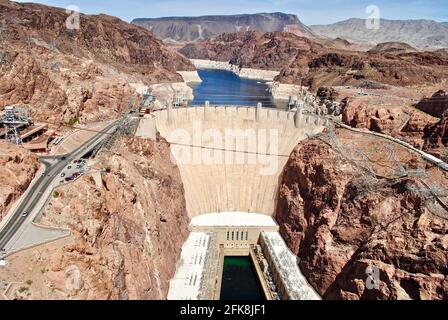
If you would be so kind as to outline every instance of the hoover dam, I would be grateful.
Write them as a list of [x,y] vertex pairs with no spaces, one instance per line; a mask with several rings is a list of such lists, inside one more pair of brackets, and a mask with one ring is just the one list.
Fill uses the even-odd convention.
[[304,113],[302,108],[292,111],[264,108],[260,102],[256,107],[236,106],[212,106],[207,102],[202,106],[179,108],[168,108],[154,112],[142,119],[137,133],[148,138],[154,138],[157,132],[171,144],[172,160],[179,168],[184,186],[187,210],[190,220],[190,235],[183,247],[176,273],[170,284],[169,299],[219,299],[224,258],[228,256],[250,256],[260,281],[266,299],[318,299],[319,297],[307,283],[297,266],[296,257],[292,255],[278,232],[278,226],[273,218],[280,175],[292,150],[302,140],[322,132],[328,120],[315,114]]
[[[209,316],[277,316],[292,303],[270,303],[262,300],[448,300],[448,25],[442,1],[419,1],[415,7],[382,1],[378,6],[346,3],[343,16],[324,14],[318,4],[264,1],[243,5],[214,3],[212,7],[202,0],[181,4],[177,1],[138,1],[132,4],[98,5],[80,1],[82,8],[60,0],[0,1],[0,300],[184,300],[179,303],[157,303],[168,318]],[[298,17],[295,13],[314,10],[315,14]],[[203,300],[227,301],[211,304]]]

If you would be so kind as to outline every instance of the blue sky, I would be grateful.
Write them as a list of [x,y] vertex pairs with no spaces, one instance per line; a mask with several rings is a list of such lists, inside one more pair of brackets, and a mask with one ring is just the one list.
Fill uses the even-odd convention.
[[[353,17],[364,18],[368,17],[366,10],[367,6],[374,5],[379,6],[382,18],[391,19],[428,19],[448,22],[448,5],[447,0],[313,0],[186,0],[35,0],[34,2],[60,7],[66,7],[73,4],[79,7],[81,12],[90,14],[105,13],[110,15],[117,16],[126,21],[130,21],[134,18],[141,17],[186,16],[225,14],[254,13],[263,12],[274,12],[278,11],[297,14],[302,22],[306,24],[323,24],[336,22]],[[31,2],[21,0],[18,2]]]

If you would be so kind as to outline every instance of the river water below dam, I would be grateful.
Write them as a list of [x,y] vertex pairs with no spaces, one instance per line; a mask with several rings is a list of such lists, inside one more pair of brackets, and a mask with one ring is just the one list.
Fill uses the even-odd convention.
[[278,108],[285,109],[287,102],[275,100],[270,96],[266,82],[262,81],[241,78],[230,71],[205,69],[197,71],[202,81],[201,83],[190,84],[193,89],[194,100],[190,102],[190,105],[203,105],[208,100],[211,104],[220,105],[231,105],[256,106],[258,102],[262,103],[263,107]]
[[265,300],[263,292],[256,273],[255,269],[249,256],[226,256],[224,260],[220,300]]

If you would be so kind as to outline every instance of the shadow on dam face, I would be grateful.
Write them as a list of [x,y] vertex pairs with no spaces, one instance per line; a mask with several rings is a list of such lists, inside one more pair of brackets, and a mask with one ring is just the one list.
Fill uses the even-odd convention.
[[262,289],[253,264],[251,260],[250,256],[225,256],[224,261],[220,296],[220,300],[265,300]]

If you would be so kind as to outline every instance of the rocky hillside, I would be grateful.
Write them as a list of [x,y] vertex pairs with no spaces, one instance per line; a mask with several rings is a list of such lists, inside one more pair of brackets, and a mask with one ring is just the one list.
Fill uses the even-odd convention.
[[[188,234],[188,217],[186,211],[183,186],[178,168],[171,163],[169,144],[161,138],[156,142],[134,138],[119,138],[111,151],[104,150],[97,156],[95,167],[105,169],[98,181],[89,176],[81,177],[78,181],[55,190],[50,201],[39,223],[47,226],[68,228],[72,231],[71,242],[47,251],[45,246],[13,256],[4,275],[15,270],[13,276],[19,281],[30,279],[27,292],[30,299],[166,299],[170,279],[174,274],[181,247]],[[15,265],[16,259],[29,253],[28,261],[36,261],[25,268],[21,265]]]
[[438,122],[438,119],[427,114],[411,108],[403,107],[393,107],[387,108],[361,103],[355,99],[344,99],[342,110],[342,122],[354,128],[364,128],[373,131],[393,136],[409,143],[417,148],[421,149],[425,143],[424,133],[427,126],[431,126]]
[[224,34],[215,38],[187,45],[179,51],[189,58],[229,61],[234,64],[243,67],[274,70],[280,71],[280,75],[275,79],[283,83],[304,84],[315,90],[322,86],[361,85],[367,82],[372,82],[402,86],[419,85],[427,83],[437,83],[448,78],[448,58],[441,54],[430,52],[405,52],[393,55],[386,52],[366,52],[348,51],[325,46],[310,39],[283,32],[261,33],[253,31],[228,34]]
[[189,44],[179,50],[183,54],[189,58],[196,59],[204,59],[222,61],[228,61],[233,64],[240,66],[251,68],[271,70],[281,70],[291,64],[298,55],[304,55],[317,54],[325,48],[321,45],[307,38],[298,36],[290,33],[278,32],[262,33],[255,31],[248,32],[226,33],[215,38],[204,41],[194,44]]
[[297,16],[278,12],[276,13],[264,13],[239,15],[217,16],[184,17],[148,18],[141,18],[133,20],[132,23],[146,28],[152,32],[161,39],[182,42],[190,42],[207,39],[217,36],[224,33],[230,33],[244,31],[258,31],[263,32],[286,31],[298,34],[298,35],[312,37],[312,32],[304,25],[300,21]]
[[150,84],[164,82],[182,81],[182,77],[175,72],[182,70],[194,70],[192,64],[186,59],[168,48],[150,32],[140,27],[126,23],[116,18],[104,15],[95,16],[81,15],[79,29],[66,29],[66,21],[69,16],[64,10],[35,4],[22,4],[5,0],[0,0],[0,21],[5,21],[1,28],[0,73],[0,106],[11,104],[25,104],[30,106],[36,119],[58,122],[66,122],[73,118],[82,121],[97,120],[115,116],[128,106],[130,100],[135,94],[133,83]]
[[428,20],[392,20],[380,19],[380,30],[372,30],[366,28],[366,20],[355,18],[328,25],[318,25],[310,26],[310,29],[319,36],[333,38],[341,37],[350,41],[361,42],[365,42],[374,45],[385,42],[403,42],[418,49],[427,50],[434,50],[448,47],[448,22],[439,22]]
[[416,52],[417,50],[411,46],[405,43],[401,42],[384,42],[386,43],[381,43],[377,45],[369,50],[368,51],[372,53],[376,53],[380,52],[394,54],[413,52]]
[[448,93],[442,90],[439,90],[428,99],[424,99],[416,106],[428,112],[436,114],[441,119],[436,123],[432,123],[425,127],[424,134],[424,138],[425,142],[424,147],[425,150],[430,150],[432,154],[442,159],[446,162],[448,162]]
[[448,163],[448,111],[445,111],[442,115],[440,120],[436,123],[431,124],[425,127],[424,134],[423,138],[425,142],[423,149],[432,152],[430,153]]
[[438,90],[440,91],[435,92],[431,97],[423,99],[416,104],[415,107],[420,110],[435,117],[441,118],[442,116],[448,108],[448,92],[443,90]]
[[11,206],[23,193],[27,188],[34,177],[39,168],[38,156],[20,147],[2,142],[0,144],[0,208],[0,222],[11,207]]
[[[443,207],[432,207],[433,200],[425,200],[421,193],[412,191],[425,188],[417,178],[395,178],[376,172],[377,180],[371,178],[364,180],[368,175],[364,169],[355,169],[363,162],[349,161],[357,157],[347,158],[322,142],[316,140],[303,142],[297,146],[285,167],[280,185],[276,218],[280,225],[281,233],[292,251],[299,256],[301,270],[318,292],[326,299],[448,299],[447,269],[448,231],[448,215]],[[390,151],[380,150],[385,144],[366,140],[363,144],[370,159],[376,159],[379,170],[386,170],[384,164],[390,155]],[[378,287],[369,289],[366,285],[369,265],[379,269]],[[447,180],[440,171],[430,169],[428,179],[432,181],[440,181],[442,187],[447,188]],[[418,159],[395,150],[398,157],[417,166],[422,166]],[[361,140],[351,135],[342,140],[340,144],[360,147],[356,142]]]
[[439,90],[427,98],[425,98],[413,106],[409,105],[381,106],[371,100],[364,100],[360,97],[343,98],[341,102],[341,110],[342,122],[352,127],[366,129],[392,136],[408,143],[445,161],[448,161],[448,100],[445,90]]

